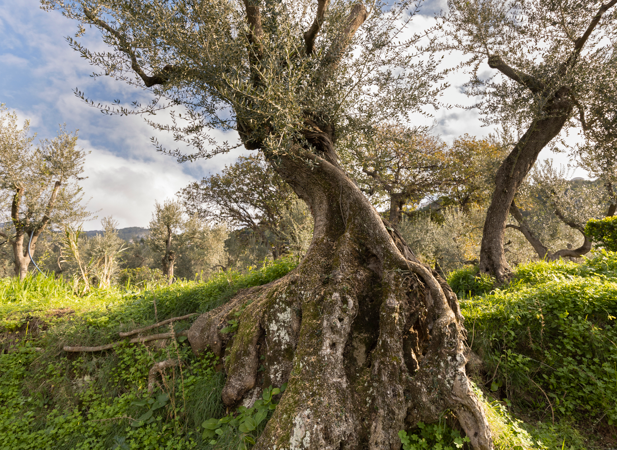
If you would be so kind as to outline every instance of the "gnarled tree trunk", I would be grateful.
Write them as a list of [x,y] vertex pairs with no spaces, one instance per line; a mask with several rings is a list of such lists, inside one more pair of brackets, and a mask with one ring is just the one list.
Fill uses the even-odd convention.
[[[11,243],[13,248],[14,260],[14,268],[15,276],[23,280],[27,275],[31,259],[28,253],[28,244],[30,241],[29,235],[20,230],[16,234]],[[30,254],[34,253],[36,243],[38,236],[34,235],[30,244]]]
[[[272,418],[255,446],[255,450],[290,449],[377,449],[400,449],[399,431],[413,426],[420,421],[435,422],[445,410],[453,410],[475,449],[492,449],[491,435],[483,410],[471,388],[465,372],[465,358],[463,354],[463,325],[456,297],[444,281],[420,263],[394,231],[389,232],[372,205],[333,160],[306,152],[302,156],[280,156],[276,169],[310,207],[314,220],[314,237],[306,256],[293,272],[271,284],[244,291],[226,304],[199,317],[188,332],[189,341],[195,353],[209,348],[224,359],[227,378],[222,400],[230,407],[257,396],[263,387],[288,385]],[[219,332],[240,311],[238,330],[230,335]]]
[[535,163],[540,152],[553,138],[557,136],[570,116],[574,105],[569,89],[561,88],[547,101],[544,110],[546,118],[535,120],[500,166],[495,177],[495,187],[484,225],[480,254],[480,271],[491,274],[500,281],[504,281],[510,277],[511,270],[505,257],[504,246],[504,239],[507,219],[513,199],[520,185]]

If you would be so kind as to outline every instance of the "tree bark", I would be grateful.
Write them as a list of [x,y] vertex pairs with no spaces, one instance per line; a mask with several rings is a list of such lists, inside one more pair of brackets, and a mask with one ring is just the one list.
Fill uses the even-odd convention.
[[173,234],[170,226],[167,226],[167,235],[166,242],[165,253],[162,260],[163,273],[167,278],[170,285],[173,280],[174,273],[175,257],[175,251],[171,250],[172,240],[172,236]]
[[402,194],[390,194],[390,205],[389,220],[392,226],[393,227],[398,229],[399,224],[402,219],[402,213],[403,207],[405,203],[408,199]]
[[548,261],[555,261],[565,257],[579,258],[591,251],[592,242],[584,232],[584,228],[574,222],[568,221],[558,209],[554,212],[565,224],[578,231],[583,235],[584,241],[582,245],[575,249],[568,248],[559,250],[555,252],[551,253],[547,247],[536,237],[527,224],[521,212],[513,200],[509,211],[519,224],[519,226],[511,225],[507,225],[507,227],[513,228],[521,232],[532,246],[541,260],[545,259]]
[[[388,230],[376,211],[356,186],[334,162],[307,152],[297,157],[280,156],[276,169],[310,208],[314,221],[313,241],[300,265],[288,275],[269,284],[242,292],[228,303],[199,317],[187,334],[194,352],[199,353],[207,348],[223,358],[227,377],[222,398],[231,408],[269,386],[288,386],[255,449],[376,450],[401,449],[398,431],[412,427],[419,422],[436,422],[446,409],[453,410],[475,449],[493,449],[488,422],[466,376],[463,352],[463,321],[455,295],[441,278],[419,263],[394,229]],[[228,334],[219,332],[237,312],[241,312],[237,332]]]
[[[27,276],[29,264],[30,264],[31,260],[27,253],[27,243],[25,246],[24,243],[25,233],[22,231],[18,231],[15,236],[11,243],[13,248],[14,258],[14,268],[15,276],[19,277],[21,281]],[[32,251],[32,244],[31,249]]]
[[507,219],[513,199],[520,185],[535,163],[540,152],[562,129],[572,112],[574,105],[568,89],[564,87],[560,89],[548,100],[544,108],[545,118],[534,120],[530,127],[503,162],[497,172],[495,179],[495,187],[484,226],[480,254],[480,271],[490,274],[502,282],[508,279],[511,274],[511,270],[505,258],[504,245],[504,239]]

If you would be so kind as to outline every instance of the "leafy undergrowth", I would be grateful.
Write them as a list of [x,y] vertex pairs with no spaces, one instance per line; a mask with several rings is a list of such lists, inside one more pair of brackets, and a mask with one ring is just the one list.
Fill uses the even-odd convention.
[[[265,390],[263,398],[250,408],[227,412],[219,399],[225,376],[215,369],[221,365],[212,355],[197,359],[192,354],[186,341],[123,345],[101,353],[66,354],[63,345],[100,345],[116,341],[120,332],[188,313],[207,311],[227,301],[238,289],[266,283],[286,274],[296,263],[292,260],[283,260],[246,274],[228,272],[217,275],[204,283],[180,282],[168,287],[152,287],[143,291],[117,290],[94,291],[85,297],[73,296],[70,287],[57,280],[38,278],[20,282],[10,279],[0,279],[0,449],[248,449],[264,426],[277,399],[275,390]],[[617,447],[614,440],[617,390],[617,254],[604,253],[579,265],[572,263],[537,263],[520,266],[512,283],[495,291],[487,279],[478,285],[470,285],[471,268],[459,277],[473,291],[491,292],[460,302],[468,331],[468,342],[482,358],[483,364],[475,379],[495,438],[496,449],[588,449]],[[449,414],[439,424],[428,424],[400,433],[404,450],[468,448],[468,443]],[[181,358],[185,365],[166,369],[152,395],[147,394],[148,371],[156,361]],[[175,333],[188,328],[190,320],[173,323]]]
[[[617,282],[617,253],[602,252],[593,259],[585,260],[581,265],[570,262],[539,262],[518,266],[512,283],[487,295],[460,302],[466,321],[469,345],[482,359],[484,367],[480,381],[496,397],[505,402],[532,426],[521,424],[533,439],[539,440],[537,444],[520,448],[556,448],[573,449],[594,448],[612,448],[617,446]],[[586,439],[581,439],[573,429],[572,424]]]
[[[69,286],[58,280],[40,277],[19,282],[13,279],[0,279],[0,449],[21,450],[34,449],[242,449],[248,446],[265,423],[273,406],[272,392],[255,407],[230,415],[220,400],[224,377],[214,356],[194,357],[187,342],[171,340],[132,345],[127,343],[108,351],[91,353],[64,353],[63,345],[98,346],[118,340],[118,332],[193,312],[205,312],[225,302],[240,289],[267,283],[288,273],[297,264],[291,259],[282,259],[259,269],[246,273],[230,272],[220,273],[204,283],[179,282],[167,287],[154,287],[145,291],[115,290],[99,290],[82,297],[74,295]],[[163,376],[158,376],[153,394],[148,394],[148,373],[154,363],[168,359],[183,360],[183,366],[165,369]],[[218,439],[212,439],[201,425],[228,417],[240,417],[221,429],[226,432]],[[174,332],[179,332],[190,326],[190,319],[173,323]],[[228,432],[232,424],[244,432],[235,434]],[[171,331],[165,327],[151,333]]]

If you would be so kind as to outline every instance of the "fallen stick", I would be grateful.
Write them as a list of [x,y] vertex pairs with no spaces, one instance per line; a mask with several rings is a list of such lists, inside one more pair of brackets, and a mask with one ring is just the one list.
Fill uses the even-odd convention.
[[[118,341],[116,342],[100,346],[95,346],[91,347],[85,346],[64,346],[63,350],[67,352],[94,352],[107,350],[116,347],[128,341]],[[170,333],[163,333],[140,337],[129,340],[128,343],[144,343],[150,341],[170,338],[174,338],[174,333],[168,332]],[[181,335],[179,333],[175,335]]]
[[184,316],[181,316],[168,319],[155,324],[151,325],[138,329],[133,330],[128,332],[120,332],[119,335],[121,337],[126,337],[156,328],[171,323],[175,321],[186,319],[198,314],[196,313],[192,313]]

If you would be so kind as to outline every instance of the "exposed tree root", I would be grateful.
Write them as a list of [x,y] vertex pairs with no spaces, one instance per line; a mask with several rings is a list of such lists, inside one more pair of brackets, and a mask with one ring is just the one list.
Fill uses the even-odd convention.
[[[356,252],[350,242],[339,242],[337,267],[330,258],[315,258],[285,277],[267,285],[243,291],[226,304],[197,318],[187,335],[196,354],[208,348],[223,358],[227,379],[223,394],[223,402],[230,407],[236,405],[259,389],[288,382],[289,386],[255,449],[400,449],[399,430],[415,426],[419,421],[436,422],[446,410],[453,410],[475,449],[492,449],[489,427],[480,404],[471,389],[465,371],[462,319],[456,298],[445,282],[420,263],[390,254],[389,268],[375,260],[374,270],[367,269],[366,260],[355,263],[349,256]],[[220,333],[239,313],[239,326],[235,333]]]

